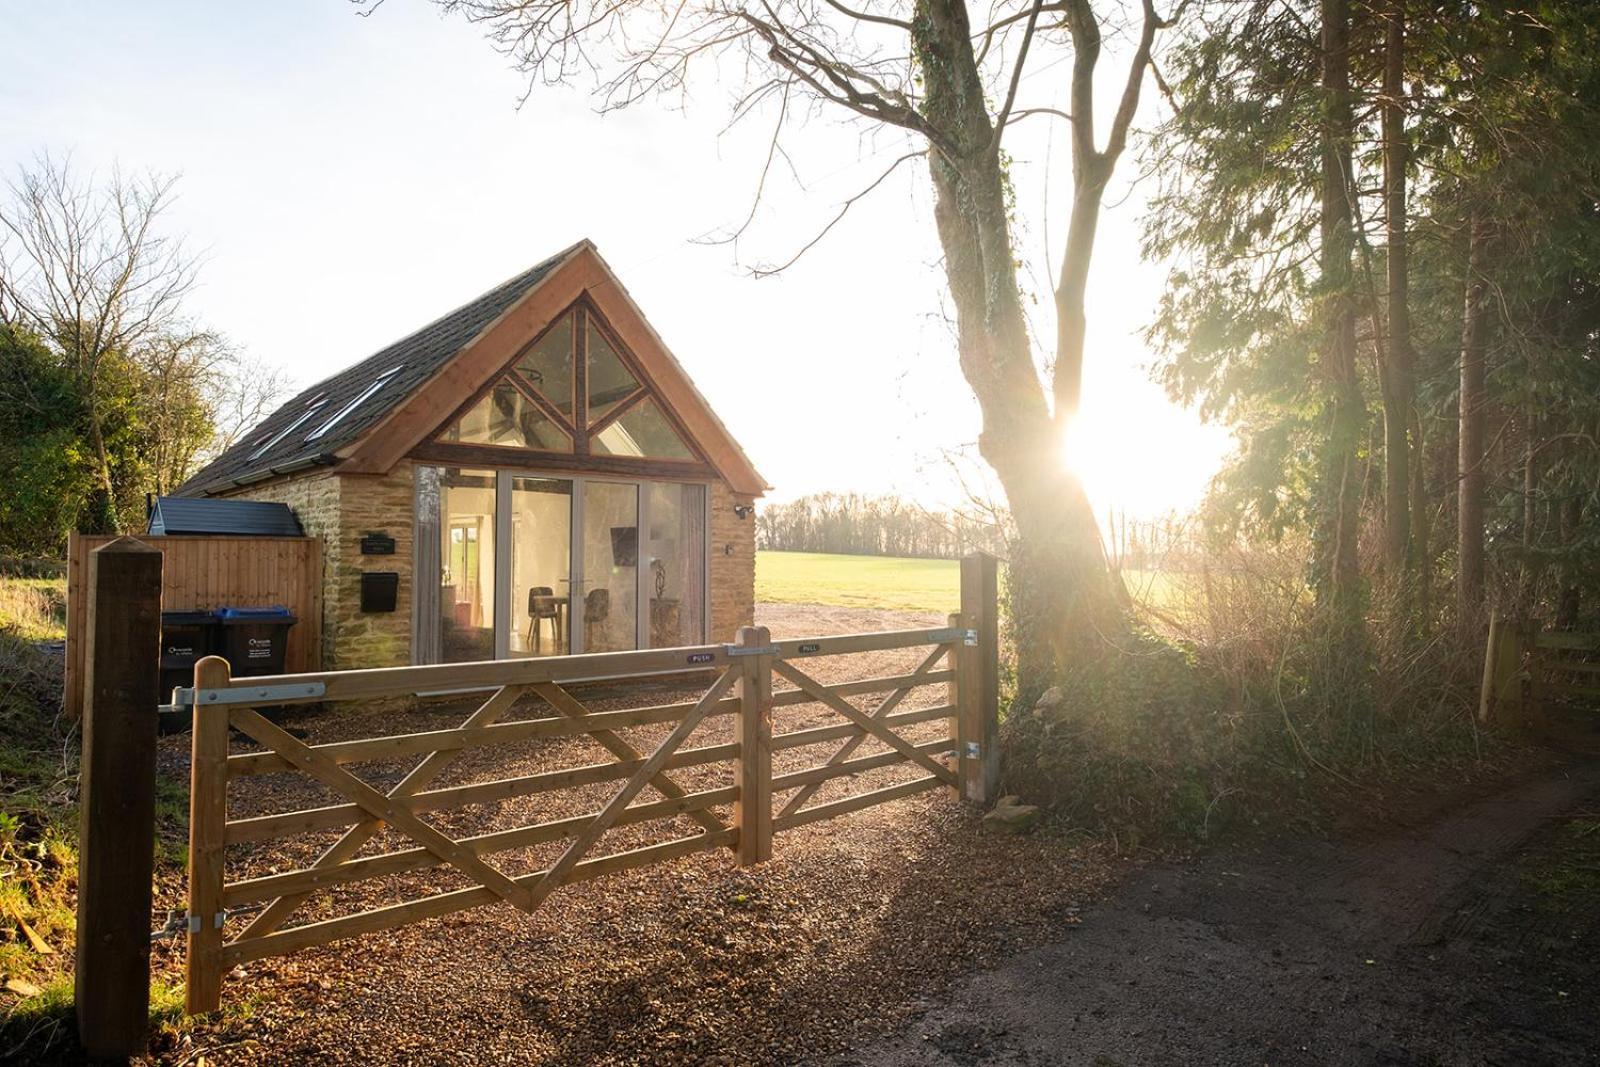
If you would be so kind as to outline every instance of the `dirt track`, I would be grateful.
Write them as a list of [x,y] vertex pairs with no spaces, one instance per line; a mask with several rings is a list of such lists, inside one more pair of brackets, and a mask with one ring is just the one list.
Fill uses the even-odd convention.
[[1053,942],[972,979],[893,1038],[844,1061],[881,1067],[906,1064],[1091,1064],[1100,1067],[1152,1064],[1571,1064],[1600,1062],[1600,945],[1593,916],[1552,914],[1531,897],[1525,862],[1566,815],[1600,805],[1600,761],[1546,775],[1377,840],[1291,844],[1268,854],[1148,868]]

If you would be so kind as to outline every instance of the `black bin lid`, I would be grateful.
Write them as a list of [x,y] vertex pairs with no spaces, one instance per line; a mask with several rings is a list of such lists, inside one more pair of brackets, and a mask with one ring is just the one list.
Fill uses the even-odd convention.
[[293,624],[297,619],[290,609],[280,605],[264,607],[222,607],[216,611],[216,618],[224,625],[267,623]]
[[163,626],[199,626],[213,624],[217,619],[212,611],[186,610],[162,611],[161,618]]

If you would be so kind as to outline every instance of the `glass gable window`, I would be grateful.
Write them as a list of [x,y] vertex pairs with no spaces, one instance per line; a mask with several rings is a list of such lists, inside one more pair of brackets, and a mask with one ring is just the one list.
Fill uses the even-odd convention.
[[573,312],[567,312],[518,358],[515,370],[555,408],[571,422],[574,404],[573,349]]
[[632,395],[640,385],[617,352],[591,319],[587,326],[586,337],[588,361],[588,413],[591,426],[603,418],[620,403]]
[[629,459],[695,462],[702,457],[676,427],[665,404],[631,355],[614,341],[594,311],[581,301],[560,315],[535,341],[523,348],[505,368],[493,388],[439,434],[435,441],[446,444],[486,445],[532,452],[582,454]]
[[691,460],[696,456],[677,433],[652,398],[647,397],[626,410],[614,421],[591,437],[590,444],[592,453],[604,455]]
[[442,435],[444,441],[558,452],[572,452],[571,438],[534,403],[510,383],[501,382]]

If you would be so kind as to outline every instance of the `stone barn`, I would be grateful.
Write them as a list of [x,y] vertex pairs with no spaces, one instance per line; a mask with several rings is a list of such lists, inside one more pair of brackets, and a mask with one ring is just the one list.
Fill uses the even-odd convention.
[[297,395],[185,484],[179,494],[284,502],[324,544],[323,667],[343,669],[679,646],[729,640],[753,617],[755,501],[768,486],[590,242],[584,240]]

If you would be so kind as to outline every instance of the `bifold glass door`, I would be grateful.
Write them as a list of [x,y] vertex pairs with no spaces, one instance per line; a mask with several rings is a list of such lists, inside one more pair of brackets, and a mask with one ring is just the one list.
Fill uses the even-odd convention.
[[506,655],[524,657],[567,654],[571,648],[571,530],[573,507],[573,484],[570,480],[510,476],[510,594],[513,610],[506,642]]
[[638,648],[639,560],[639,486],[635,483],[585,480],[582,499],[581,578],[579,585],[583,621],[582,650],[588,652],[626,651]]
[[648,483],[644,489],[646,524],[646,596],[650,606],[646,629],[646,647],[659,648],[698,644],[706,640],[706,487],[696,484]]
[[416,496],[417,533],[414,659],[418,662],[453,662],[698,644],[706,640],[707,494],[705,485],[540,476],[516,472],[418,466]]

